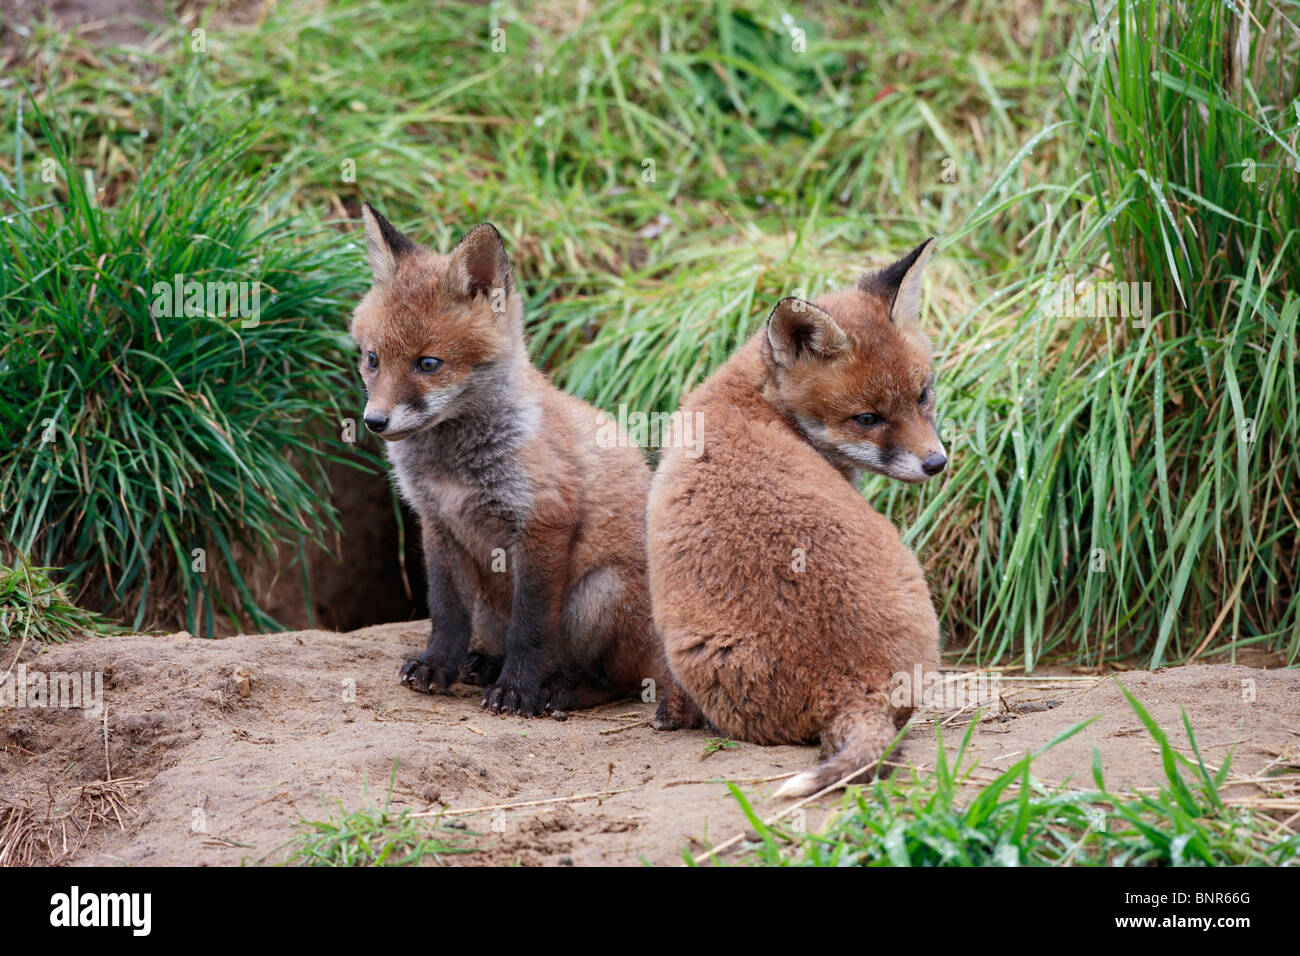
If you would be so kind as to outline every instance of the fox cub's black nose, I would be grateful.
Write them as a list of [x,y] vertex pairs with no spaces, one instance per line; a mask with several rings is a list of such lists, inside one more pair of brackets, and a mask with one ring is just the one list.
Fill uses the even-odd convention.
[[926,475],[932,476],[937,474],[943,470],[947,462],[946,456],[938,453],[932,453],[924,459],[921,466]]
[[369,414],[364,416],[364,422],[367,428],[373,432],[378,433],[382,433],[387,428],[389,421],[388,416],[380,414]]

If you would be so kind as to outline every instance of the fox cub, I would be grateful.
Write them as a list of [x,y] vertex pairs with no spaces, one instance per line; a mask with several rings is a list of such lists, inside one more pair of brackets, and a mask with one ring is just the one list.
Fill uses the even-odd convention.
[[710,722],[724,734],[762,744],[821,743],[823,763],[788,780],[778,796],[806,795],[876,762],[919,700],[919,687],[891,701],[891,675],[938,664],[939,626],[921,566],[892,525],[866,502],[855,487],[864,469],[908,482],[921,482],[943,470],[947,460],[937,433],[930,345],[919,323],[922,272],[933,250],[933,238],[887,269],[864,275],[854,289],[825,294],[812,303],[788,297],[777,304],[764,327],[688,398],[683,410],[701,423],[704,453],[693,457],[668,449],[655,475],[648,504],[650,583],[654,613],[673,674]]
[[361,352],[366,428],[383,438],[401,496],[420,516],[433,630],[425,651],[402,666],[399,679],[420,692],[444,691],[457,679],[485,686],[483,707],[525,716],[588,706],[636,692],[647,677],[663,683],[668,675],[652,626],[647,585],[644,508],[651,475],[639,450],[629,441],[598,443],[600,428],[612,421],[582,401],[559,391],[529,361],[523,332],[523,305],[500,234],[490,223],[473,228],[447,256],[416,245],[367,204],[363,211],[373,286],[357,306],[350,331]]

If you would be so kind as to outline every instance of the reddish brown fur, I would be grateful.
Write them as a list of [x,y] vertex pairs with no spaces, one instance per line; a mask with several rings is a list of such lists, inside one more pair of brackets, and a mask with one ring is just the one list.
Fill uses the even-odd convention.
[[913,444],[919,451],[939,447],[933,426],[933,402],[918,415],[916,400],[930,380],[930,347],[917,327],[890,322],[890,299],[861,289],[824,296],[814,303],[831,316],[847,338],[831,358],[803,357],[789,370],[776,363],[766,329],[759,332],[685,402],[684,413],[697,416],[705,443],[698,459],[669,449],[655,476],[648,505],[651,590],[656,621],[675,677],[721,733],[765,745],[820,742],[826,763],[797,784],[792,794],[809,792],[877,759],[912,709],[889,702],[892,675],[920,666],[930,672],[938,663],[939,626],[921,567],[889,521],[870,507],[849,479],[857,476],[850,464],[816,449],[797,422],[802,414],[825,422],[827,431],[848,441],[863,441],[862,429],[845,419],[869,409],[892,415],[891,434],[872,438]]
[[[825,294],[813,303],[833,315],[848,338],[849,347],[832,362],[802,364],[793,372],[774,367],[772,379],[764,383],[765,396],[788,417],[812,416],[828,423],[828,437],[834,440],[868,442],[884,447],[903,447],[920,458],[940,447],[934,427],[934,401],[932,388],[927,402],[919,406],[917,400],[932,379],[929,341],[916,325],[898,327],[889,321],[886,301],[856,289]],[[868,411],[883,414],[887,424],[868,430],[852,421],[852,416]]]
[[[418,246],[415,252],[399,259],[391,282],[373,286],[356,308],[350,332],[364,354],[360,370],[367,387],[368,403],[391,407],[409,401],[422,392],[458,383],[478,364],[496,359],[523,348],[522,331],[517,324],[494,315],[486,301],[469,299],[448,281],[449,257]],[[412,360],[427,354],[444,360],[437,378],[417,376],[412,372]],[[381,359],[381,367],[373,376],[364,359],[366,350],[373,349]]]
[[[389,414],[400,408],[457,407],[474,394],[474,413],[503,436],[497,442],[508,450],[480,467],[482,435],[452,419],[384,435],[402,493],[421,516],[431,581],[445,567],[450,590],[473,618],[472,650],[505,659],[495,707],[519,713],[584,706],[639,692],[646,677],[664,687],[669,675],[652,625],[647,582],[644,507],[651,477],[641,452],[628,443],[601,448],[599,412],[590,405],[557,389],[528,360],[522,330],[522,302],[507,275],[504,308],[493,308],[489,297],[467,291],[455,257],[416,247],[376,268],[376,284],[357,307],[351,331],[362,352],[361,370],[368,394],[367,413]],[[430,591],[434,634],[425,658],[407,664],[422,664],[419,689],[442,690],[453,680],[466,652],[439,651],[439,597]],[[537,659],[517,659],[509,639],[522,617],[534,623],[545,644]],[[487,397],[460,390],[473,379],[494,375],[506,383]],[[415,364],[424,355],[443,362],[434,375],[418,372]],[[591,610],[591,629],[567,626],[586,609]],[[508,553],[506,572],[493,567],[494,548]],[[444,630],[456,632],[456,614],[450,613]],[[374,351],[379,367],[370,368],[367,355]],[[613,589],[617,600],[600,601]]]

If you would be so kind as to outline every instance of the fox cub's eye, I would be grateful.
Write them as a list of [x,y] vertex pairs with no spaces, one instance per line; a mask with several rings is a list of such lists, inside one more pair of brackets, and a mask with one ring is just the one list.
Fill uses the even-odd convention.
[[923,390],[918,400],[918,405],[924,405],[930,399],[930,390],[928,387]]
[[430,357],[422,357],[416,363],[419,370],[423,372],[430,373],[435,372],[443,362],[439,359]]
[[367,363],[369,368],[374,369],[378,368],[379,364],[379,360],[377,354],[372,351],[367,353]]
[[863,413],[853,417],[854,421],[861,426],[866,427],[871,427],[876,425],[882,423],[883,419],[878,415],[873,413]]

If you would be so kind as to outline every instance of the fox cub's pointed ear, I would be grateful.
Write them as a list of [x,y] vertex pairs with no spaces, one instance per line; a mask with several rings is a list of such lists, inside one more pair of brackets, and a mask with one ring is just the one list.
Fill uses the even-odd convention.
[[778,302],[768,319],[767,336],[773,359],[779,366],[790,369],[803,357],[829,358],[849,346],[846,334],[829,314],[813,304],[794,297],[787,297]]
[[510,262],[501,235],[491,223],[483,223],[473,229],[465,236],[451,253],[449,273],[452,282],[460,293],[470,298],[483,294],[491,298],[500,290],[502,295],[507,295],[513,286]]
[[394,227],[368,203],[363,203],[362,212],[367,240],[368,254],[374,284],[383,285],[390,281],[396,269],[396,262],[399,257],[409,253],[416,248],[414,243]]
[[881,271],[864,274],[858,285],[862,290],[888,296],[890,301],[890,319],[895,325],[902,326],[919,323],[921,302],[922,274],[935,248],[936,241],[932,236],[895,263]]

